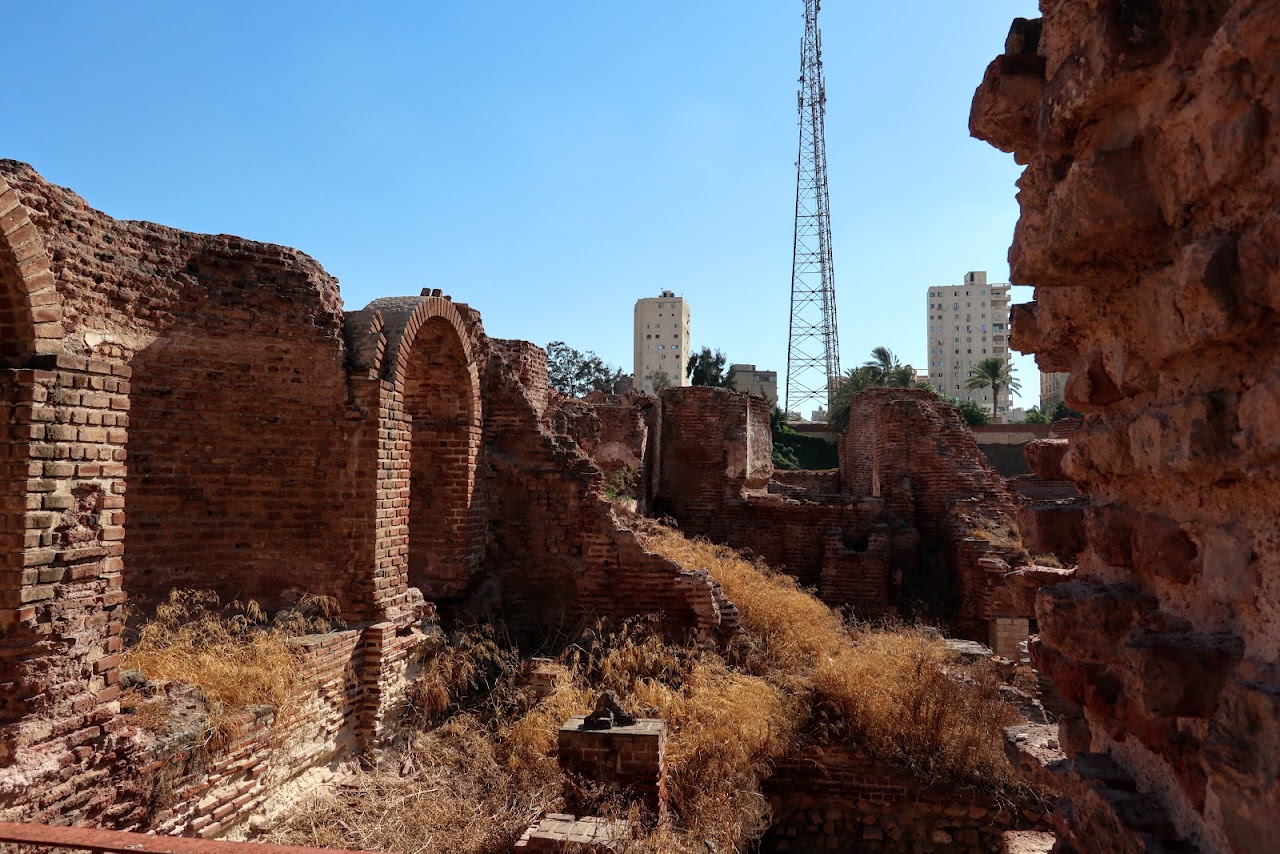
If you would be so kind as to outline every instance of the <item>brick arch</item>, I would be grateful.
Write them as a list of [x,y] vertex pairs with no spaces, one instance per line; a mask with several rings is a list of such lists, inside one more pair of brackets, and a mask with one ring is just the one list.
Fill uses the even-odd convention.
[[32,357],[58,352],[63,334],[60,303],[49,258],[38,230],[15,190],[0,175],[0,365],[7,367],[23,367]]
[[27,530],[30,520],[25,499],[30,494],[29,445],[32,438],[32,400],[45,400],[35,396],[33,370],[14,370],[29,367],[36,356],[58,352],[62,335],[61,314],[49,257],[38,231],[16,191],[0,175],[0,452],[7,464],[0,467],[0,624],[8,624],[3,632],[9,652],[0,661],[0,737],[0,768],[15,762],[17,747],[30,739],[19,722],[29,717],[48,685],[47,673],[57,668],[44,660],[51,646],[39,629],[50,629],[39,587],[28,572],[30,545],[41,545],[39,532]]
[[398,400],[410,439],[408,529],[408,584],[421,589],[428,598],[448,598],[463,593],[483,554],[482,506],[476,487],[476,471],[481,441],[482,419],[478,370],[460,312],[448,299],[430,295],[417,304],[397,340],[390,342],[389,362],[394,400]]

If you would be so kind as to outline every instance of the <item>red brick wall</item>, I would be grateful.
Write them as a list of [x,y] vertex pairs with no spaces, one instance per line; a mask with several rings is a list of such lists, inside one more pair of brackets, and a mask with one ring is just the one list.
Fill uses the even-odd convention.
[[[175,586],[211,586],[227,598],[255,597],[271,602],[289,585],[338,596],[347,582],[343,548],[332,547],[339,506],[334,474],[341,470],[341,414],[348,396],[341,371],[340,304],[336,284],[314,261],[292,250],[224,236],[192,235],[148,223],[116,221],[92,209],[75,195],[44,183],[25,166],[9,163],[4,168],[25,206],[38,215],[62,306],[63,352],[128,367],[132,376],[88,381],[84,387],[61,385],[51,403],[77,410],[51,428],[61,436],[74,424],[77,442],[111,443],[129,451],[130,539],[128,587],[138,602],[155,601]],[[119,459],[106,461],[123,475],[123,449]]]
[[654,399],[635,391],[611,398],[595,391],[581,400],[559,398],[550,412],[553,430],[571,437],[607,477],[620,470],[631,469],[638,475],[641,469],[648,438],[649,410],[654,406]]
[[[863,616],[880,617],[896,608],[896,589],[890,563],[899,568],[914,566],[917,540],[905,525],[882,518],[884,506],[880,500],[808,493],[771,494],[772,448],[768,409],[759,399],[714,388],[665,389],[654,418],[657,423],[646,463],[647,488],[641,503],[648,513],[673,517],[687,536],[701,536],[758,554],[775,568],[796,576],[802,583],[818,588],[823,599],[834,606],[851,605]],[[816,481],[812,476],[801,483],[816,485],[827,484],[835,477],[833,472]]]
[[1021,802],[967,788],[922,785],[920,781],[886,764],[847,750],[826,748],[781,761],[762,786],[771,806],[772,824],[759,845],[763,852],[832,850],[868,852],[913,851],[922,854],[985,854],[1002,852],[1001,835],[1005,830],[1046,827],[1042,806],[1029,799]]
[[[466,594],[483,568],[516,623],[546,623],[559,615],[661,613],[675,632],[724,633],[736,630],[736,612],[713,581],[644,551],[600,495],[601,475],[571,441],[548,430],[545,353],[523,342],[489,342],[473,310],[435,292],[384,300],[343,316],[336,284],[311,258],[286,248],[111,219],[22,165],[0,160],[0,471],[0,814],[120,823],[146,798],[146,779],[120,777],[129,743],[117,702],[123,604],[128,590],[144,609],[174,588],[213,588],[226,600],[251,597],[270,607],[304,591],[335,596],[360,639],[334,646],[357,681],[302,715],[324,745],[340,730],[364,745],[382,738],[425,645],[414,624],[431,610],[422,598]],[[252,725],[225,767],[240,775],[226,785],[192,771],[191,787],[220,787],[218,798],[190,813],[210,820],[198,829],[214,834],[262,793],[253,771],[261,747]],[[300,753],[281,772],[311,761]]]
[[[545,368],[529,370],[528,351],[504,342],[494,342],[483,375],[485,472],[492,516],[503,524],[490,526],[486,565],[501,582],[502,605],[510,620],[519,627],[562,618],[576,621],[585,613],[621,617],[637,614],[661,614],[672,631],[697,630],[706,634],[736,629],[736,616],[723,614],[710,585],[681,583],[682,570],[666,559],[644,551],[631,532],[619,527],[603,494],[602,472],[567,438],[554,435],[542,421],[536,404],[546,389],[526,387],[524,379],[545,382]],[[514,354],[522,360],[514,366],[506,360]]]

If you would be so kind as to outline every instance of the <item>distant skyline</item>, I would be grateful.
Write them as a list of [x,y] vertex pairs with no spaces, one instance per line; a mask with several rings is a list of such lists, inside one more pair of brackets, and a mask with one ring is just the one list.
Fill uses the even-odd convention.
[[[274,2],[92,4],[67,0],[5,10],[13,66],[26,70],[12,95],[0,156],[22,160],[112,216],[284,244],[311,254],[339,279],[348,311],[377,298],[437,287],[480,310],[489,335],[546,343],[559,339],[630,370],[634,302],[670,288],[692,305],[692,350],[707,346],[785,377],[796,147],[796,89],[804,12],[801,0],[715,0],[621,4],[491,2],[487,4]],[[969,270],[986,270],[991,281],[1009,281],[1006,254],[1017,215],[1014,159],[967,137],[969,101],[1015,16],[1036,17],[1035,0],[920,3],[904,8],[828,0],[822,10],[834,251],[842,367],[857,366],[880,344],[920,369],[928,365],[920,308],[929,287],[957,282]],[[1038,400],[1038,375],[1030,357],[1014,356],[1025,406]],[[1014,289],[1014,303],[1029,299],[1030,289]]]

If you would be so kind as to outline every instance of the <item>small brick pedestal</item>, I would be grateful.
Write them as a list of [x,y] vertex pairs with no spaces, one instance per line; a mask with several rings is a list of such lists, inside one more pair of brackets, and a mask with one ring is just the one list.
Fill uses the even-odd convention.
[[563,767],[595,780],[613,785],[640,800],[660,818],[664,817],[666,808],[665,763],[666,723],[659,719],[638,719],[634,724],[603,729],[584,728],[585,716],[573,716],[558,731],[558,758]]

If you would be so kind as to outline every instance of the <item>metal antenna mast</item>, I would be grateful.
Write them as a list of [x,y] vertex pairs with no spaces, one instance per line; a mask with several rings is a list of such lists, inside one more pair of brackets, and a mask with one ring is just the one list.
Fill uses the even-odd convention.
[[785,412],[798,411],[805,403],[816,403],[830,410],[832,388],[840,374],[824,122],[826,94],[821,55],[821,36],[817,21],[821,0],[805,0],[806,29],[802,45],[800,86],[798,91],[799,135],[789,343],[785,407]]

